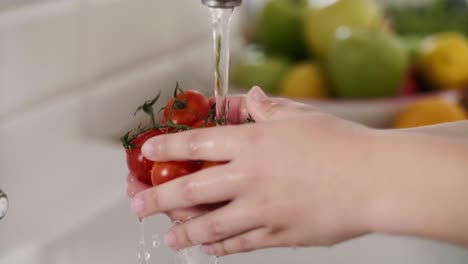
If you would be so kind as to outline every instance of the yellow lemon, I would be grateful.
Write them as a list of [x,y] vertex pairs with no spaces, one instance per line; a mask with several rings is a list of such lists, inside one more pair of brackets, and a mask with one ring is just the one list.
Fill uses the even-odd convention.
[[314,62],[306,62],[294,66],[287,72],[284,78],[280,87],[280,93],[282,96],[302,98],[323,98],[327,96],[326,81],[322,70],[318,64]]
[[465,110],[459,105],[454,103],[450,103],[438,98],[428,98],[411,105],[402,111],[396,119],[394,125],[395,128],[406,128],[431,125],[448,122],[452,122],[464,120],[466,119]]
[[419,64],[422,75],[432,84],[443,89],[451,89],[462,88],[468,84],[468,42],[463,35],[456,33],[443,33],[426,38],[422,43]]

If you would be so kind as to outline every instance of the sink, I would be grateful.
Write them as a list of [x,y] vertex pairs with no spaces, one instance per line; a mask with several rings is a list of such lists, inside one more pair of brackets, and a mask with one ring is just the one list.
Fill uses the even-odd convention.
[[[129,202],[125,195],[126,166],[124,153],[116,138],[140,120],[130,121],[135,107],[161,90],[164,99],[169,96],[177,80],[186,88],[191,88],[210,93],[210,86],[196,78],[201,74],[210,74],[210,43],[200,43],[188,52],[150,62],[142,67],[121,73],[117,78],[103,80],[83,92],[78,91],[56,101],[51,101],[7,122],[0,123],[0,138],[4,155],[0,155],[0,187],[9,195],[10,207],[7,217],[0,221],[0,264],[100,264],[104,263],[123,264],[136,263],[139,229],[138,222],[129,210]],[[336,264],[340,263],[379,264],[409,263],[416,264],[457,264],[468,263],[468,250],[433,241],[410,238],[373,235],[361,238],[329,248],[289,249],[272,249],[222,258],[219,263],[223,264],[246,263],[309,263]],[[149,236],[157,232],[162,233],[171,225],[165,216],[157,216],[148,220],[145,235]],[[153,250],[153,263],[173,263],[173,253],[165,247]]]
[[[451,264],[458,264],[467,263],[468,253],[464,250],[433,242],[407,238],[376,236],[369,236],[331,248],[301,249],[276,249],[237,255],[220,259],[219,263],[224,264],[247,263],[309,263],[336,264],[340,263],[379,264],[409,263],[414,264],[434,264],[438,263]],[[108,263],[121,264],[136,263],[136,258],[138,235],[139,228],[136,219],[128,212],[128,203],[127,199],[121,199],[89,220],[81,224],[63,236],[47,245],[44,249],[45,255],[43,264],[75,264]],[[169,227],[169,222],[163,215],[148,220],[145,227],[147,236],[156,233],[160,234]],[[174,254],[167,248],[163,247],[151,251],[153,263],[173,263]]]
[[[26,252],[30,258],[23,262],[11,261],[0,259],[1,264],[95,264],[108,263],[121,264],[136,263],[139,227],[137,221],[128,211],[128,201],[122,198],[98,213],[93,217],[72,228],[65,234],[43,245],[39,251],[35,248],[26,248],[19,254],[24,258]],[[451,264],[458,264],[467,263],[468,257],[468,252],[446,245],[433,242],[407,238],[376,236],[368,236],[330,248],[300,249],[273,249],[221,258],[219,263],[225,264],[246,263],[313,263],[332,264],[347,263],[372,264],[376,263],[383,264],[405,263],[418,264],[434,264],[438,263]],[[145,224],[147,237],[155,233],[160,234],[169,227],[169,222],[165,217],[160,216],[149,219]],[[174,255],[168,248],[164,247],[150,251],[152,255],[152,263],[173,263]]]

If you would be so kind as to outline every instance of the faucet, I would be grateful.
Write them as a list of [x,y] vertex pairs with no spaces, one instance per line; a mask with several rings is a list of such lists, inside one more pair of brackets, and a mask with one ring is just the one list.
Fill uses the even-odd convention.
[[211,8],[233,8],[238,6],[241,5],[242,1],[243,0],[202,0],[202,3],[207,6]]
[[6,194],[0,189],[0,220],[4,218],[6,215],[8,208],[8,199]]

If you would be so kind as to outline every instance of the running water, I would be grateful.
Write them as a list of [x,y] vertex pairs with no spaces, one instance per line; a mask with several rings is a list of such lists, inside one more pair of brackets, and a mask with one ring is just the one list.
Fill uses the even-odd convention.
[[138,254],[138,264],[148,264],[151,257],[151,255],[148,250],[145,239],[145,232],[144,223],[144,219],[140,219],[140,236]]
[[228,117],[228,106],[229,70],[230,49],[229,44],[230,22],[233,13],[233,9],[227,8],[210,8],[211,15],[212,19],[215,61],[215,86],[216,108],[216,119],[218,125],[223,125],[227,123]]
[[[210,8],[213,26],[214,51],[215,55],[215,86],[216,108],[216,120],[218,125],[227,125],[229,104],[228,101],[229,77],[229,71],[230,49],[229,44],[230,22],[233,13],[233,9],[215,8]],[[218,257],[208,257],[201,251],[199,247],[193,247],[176,252],[174,260],[176,264],[218,264]],[[144,219],[140,219],[140,237],[138,255],[138,264],[149,264],[151,255],[146,244],[145,237]],[[161,244],[159,235],[155,234],[152,238],[152,248],[155,249],[159,248]]]

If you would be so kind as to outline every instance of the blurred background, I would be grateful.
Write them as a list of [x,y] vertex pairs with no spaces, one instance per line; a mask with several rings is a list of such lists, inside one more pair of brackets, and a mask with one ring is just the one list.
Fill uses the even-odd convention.
[[[126,174],[125,154],[117,139],[140,121],[132,115],[137,106],[160,91],[168,99],[178,80],[184,89],[197,89],[208,95],[213,93],[213,54],[209,10],[197,0],[1,0],[0,7],[0,187],[9,197],[8,215],[0,221],[0,264],[29,264],[136,263],[139,234],[138,222],[130,212],[125,192]],[[288,97],[314,105],[321,110],[377,128],[408,127],[466,119],[466,89],[468,82],[468,10],[466,1],[383,1],[361,0],[246,0],[235,13],[232,23],[232,43],[231,92],[240,94],[253,85],[260,85],[271,95]],[[409,238],[378,236],[368,236],[331,248],[269,250],[224,258],[219,263],[419,263],[468,263],[468,251],[439,242]],[[146,235],[164,232],[169,225],[168,219],[160,215],[148,221]],[[172,263],[173,254],[166,248],[153,249],[152,263]]]
[[316,105],[322,110],[375,127],[411,127],[465,119],[461,95],[468,85],[468,16],[467,1],[447,0],[403,1],[379,1],[357,0],[345,1],[323,0],[300,0],[296,1],[278,0],[250,1],[245,5],[246,15],[242,22],[242,37],[246,45],[237,55],[232,71],[232,84],[237,87],[250,87],[256,83],[272,94],[289,97]]

